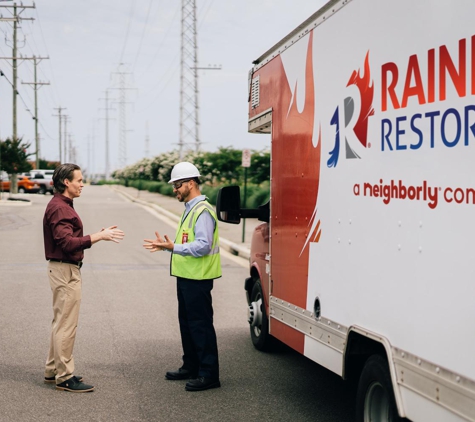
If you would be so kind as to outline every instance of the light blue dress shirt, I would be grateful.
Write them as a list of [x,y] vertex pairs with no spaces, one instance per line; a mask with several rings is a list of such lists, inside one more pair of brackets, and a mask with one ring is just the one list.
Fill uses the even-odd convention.
[[[193,242],[182,244],[174,244],[173,252],[183,256],[188,256],[201,257],[209,254],[212,248],[214,229],[215,231],[215,221],[208,211],[206,210],[201,213],[196,222],[195,229],[195,239]],[[183,221],[195,204],[206,199],[206,195],[201,195],[185,203],[185,213],[183,217]]]

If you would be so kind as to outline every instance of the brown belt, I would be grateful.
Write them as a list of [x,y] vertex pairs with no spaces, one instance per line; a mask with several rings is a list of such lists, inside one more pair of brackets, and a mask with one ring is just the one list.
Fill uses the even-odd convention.
[[77,261],[63,260],[55,259],[51,259],[48,261],[56,262],[65,263],[77,266],[79,268],[81,268],[83,264],[83,261]]

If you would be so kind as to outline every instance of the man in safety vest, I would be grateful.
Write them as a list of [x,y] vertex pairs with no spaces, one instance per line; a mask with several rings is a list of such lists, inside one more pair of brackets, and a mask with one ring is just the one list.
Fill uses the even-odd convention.
[[185,208],[173,243],[166,234],[163,239],[156,231],[156,239],[145,239],[144,247],[152,252],[163,250],[171,251],[171,274],[177,278],[178,313],[183,352],[183,365],[176,371],[168,371],[164,377],[169,380],[189,380],[184,388],[188,391],[199,391],[220,387],[218,353],[216,335],[213,324],[213,312],[211,291],[214,279],[221,277],[221,266],[219,248],[218,222],[215,211],[199,190],[200,174],[197,168],[189,162],[179,162],[172,170],[170,182],[178,200],[185,203]]

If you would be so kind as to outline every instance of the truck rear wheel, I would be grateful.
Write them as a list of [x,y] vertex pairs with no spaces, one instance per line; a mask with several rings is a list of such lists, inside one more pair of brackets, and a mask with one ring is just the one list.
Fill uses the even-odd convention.
[[361,422],[400,422],[404,420],[400,418],[398,414],[388,365],[385,359],[381,356],[377,355],[373,355],[367,361],[362,371],[358,386],[356,408],[356,421]]
[[261,351],[268,351],[272,348],[273,338],[269,333],[269,329],[268,318],[266,312],[261,284],[260,280],[257,280],[254,285],[251,292],[250,299],[251,303],[249,309],[249,315],[250,331],[252,342],[255,348]]

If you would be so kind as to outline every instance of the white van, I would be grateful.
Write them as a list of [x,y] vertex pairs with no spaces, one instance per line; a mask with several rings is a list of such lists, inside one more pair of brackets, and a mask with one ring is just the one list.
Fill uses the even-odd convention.
[[30,173],[33,177],[34,174],[43,174],[45,178],[52,178],[54,173],[54,170],[48,169],[32,169],[30,172]]

